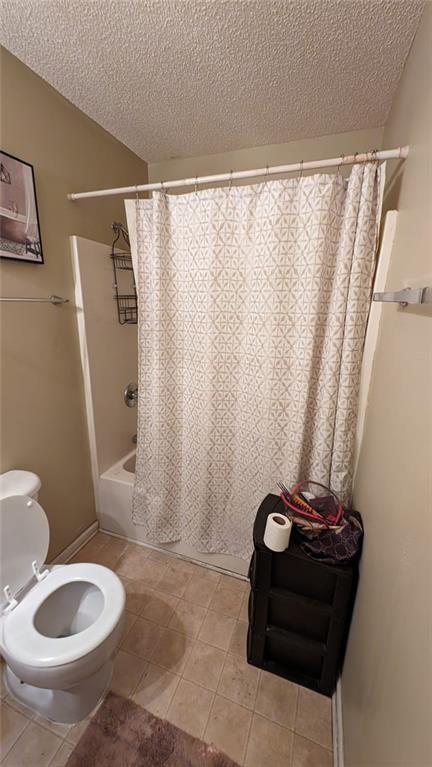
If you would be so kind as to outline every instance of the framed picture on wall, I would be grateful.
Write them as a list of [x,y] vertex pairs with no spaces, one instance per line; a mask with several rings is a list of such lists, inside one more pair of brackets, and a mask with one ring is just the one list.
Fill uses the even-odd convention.
[[0,257],[39,264],[43,264],[43,255],[36,195],[33,166],[0,150]]

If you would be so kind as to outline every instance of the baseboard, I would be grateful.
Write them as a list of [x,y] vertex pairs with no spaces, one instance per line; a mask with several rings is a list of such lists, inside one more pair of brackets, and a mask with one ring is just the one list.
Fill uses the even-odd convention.
[[342,702],[342,696],[341,679],[339,678],[337,682],[336,689],[332,697],[332,728],[333,750],[333,767],[344,767],[344,752],[343,729]]
[[67,547],[49,564],[55,565],[67,563],[98,531],[98,522],[96,521],[85,530]]

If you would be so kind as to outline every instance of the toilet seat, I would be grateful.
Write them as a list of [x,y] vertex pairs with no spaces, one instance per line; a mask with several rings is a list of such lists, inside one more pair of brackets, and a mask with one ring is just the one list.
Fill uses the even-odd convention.
[[[3,639],[7,652],[19,662],[35,667],[56,667],[75,661],[98,647],[116,627],[124,608],[125,600],[124,588],[118,576],[107,568],[96,564],[77,563],[54,568],[45,579],[33,586],[14,609],[5,617],[3,627]],[[34,621],[37,611],[50,596],[59,588],[73,582],[84,582],[94,586],[102,592],[104,602],[101,612],[92,624],[80,632],[67,637],[53,638],[40,633],[36,628]]]

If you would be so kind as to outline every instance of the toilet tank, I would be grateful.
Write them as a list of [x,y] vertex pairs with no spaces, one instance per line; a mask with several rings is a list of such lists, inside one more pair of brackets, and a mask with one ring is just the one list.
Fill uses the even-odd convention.
[[39,476],[32,472],[21,470],[11,470],[0,475],[0,499],[12,496],[23,495],[32,497],[37,501],[41,483]]

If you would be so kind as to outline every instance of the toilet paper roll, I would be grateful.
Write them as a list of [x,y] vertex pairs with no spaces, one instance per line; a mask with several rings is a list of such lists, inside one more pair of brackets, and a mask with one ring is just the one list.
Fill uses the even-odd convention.
[[268,516],[264,536],[264,543],[269,549],[275,552],[280,552],[285,550],[288,546],[291,532],[292,524],[290,520],[286,516],[279,513],[273,513]]

